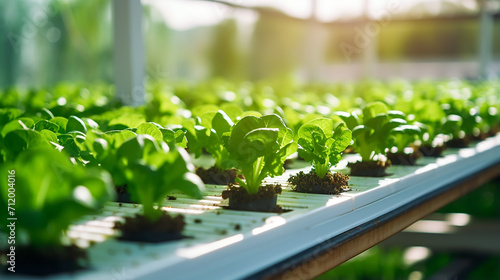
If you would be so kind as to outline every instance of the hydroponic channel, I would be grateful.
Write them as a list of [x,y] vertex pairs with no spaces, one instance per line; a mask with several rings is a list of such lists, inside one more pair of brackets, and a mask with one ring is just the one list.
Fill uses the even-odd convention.
[[[179,194],[176,200],[165,202],[162,209],[170,213],[183,213],[188,223],[183,234],[190,238],[158,244],[153,244],[118,241],[112,238],[116,233],[113,229],[113,222],[138,212],[142,205],[122,203],[108,203],[98,215],[88,216],[71,226],[68,235],[78,244],[97,243],[88,249],[92,269],[56,276],[51,279],[158,279],[174,274],[176,279],[238,279],[248,277],[265,270],[283,260],[365,223],[441,188],[454,183],[500,162],[500,134],[477,143],[469,148],[448,149],[443,158],[423,158],[418,166],[403,166],[391,167],[389,171],[392,175],[382,178],[358,177],[352,176],[350,180],[351,191],[333,196],[292,192],[286,182],[289,175],[309,168],[287,170],[283,176],[266,179],[267,183],[281,183],[284,190],[277,203],[290,212],[279,214],[228,210],[221,207],[224,203],[219,195],[225,186],[207,185],[207,194],[202,200],[195,200]],[[346,162],[357,161],[358,155],[347,155],[338,167],[338,171],[345,171]],[[13,277],[9,275],[6,279],[30,279],[27,277]]]

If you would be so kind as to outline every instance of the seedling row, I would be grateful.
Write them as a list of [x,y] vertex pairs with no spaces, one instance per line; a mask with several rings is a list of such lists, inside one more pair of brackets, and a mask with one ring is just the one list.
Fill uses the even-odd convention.
[[[5,97],[0,102],[0,174],[15,174],[15,204],[8,202],[13,183],[6,179],[1,181],[0,209],[14,208],[15,216],[1,210],[0,217],[4,221],[11,216],[17,218],[15,235],[16,269],[21,273],[43,275],[86,269],[87,250],[72,243],[67,233],[69,228],[82,218],[104,211],[111,201],[122,207],[139,207],[132,215],[110,221],[120,242],[162,243],[185,238],[186,216],[164,210],[179,198],[202,200],[216,186],[222,188],[219,203],[213,203],[213,207],[224,205],[227,211],[245,211],[281,214],[291,210],[277,202],[284,188],[297,193],[312,193],[329,196],[351,191],[350,177],[388,177],[390,165],[415,165],[425,157],[440,157],[446,148],[461,148],[499,133],[500,88],[496,82],[475,83],[459,81],[415,83],[399,82],[384,84],[367,82],[356,85],[319,85],[302,87],[286,85],[265,86],[244,84],[237,85],[215,81],[210,84],[169,86],[158,84],[148,86],[148,104],[135,108],[121,106],[110,98],[112,90],[106,86],[92,86],[60,85],[50,89],[26,91],[9,89],[2,93]],[[301,165],[306,168],[278,182],[269,179],[282,176],[288,167]],[[359,160],[349,162],[343,172],[338,171],[338,165],[346,154],[359,154]],[[11,230],[2,226],[2,233],[8,236]],[[4,247],[5,256],[13,248]]]

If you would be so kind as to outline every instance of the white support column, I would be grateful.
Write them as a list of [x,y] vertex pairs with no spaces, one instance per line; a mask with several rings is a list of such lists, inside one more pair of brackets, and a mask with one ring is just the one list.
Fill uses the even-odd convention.
[[376,72],[377,74],[378,52],[378,36],[371,37],[368,45],[363,49],[362,60],[363,67],[362,70],[362,77],[366,79],[372,79],[377,77]]
[[368,79],[372,79],[377,77],[378,49],[378,35],[380,31],[381,26],[374,20],[370,20],[371,17],[370,12],[370,0],[364,0],[364,14],[366,21],[365,25],[361,26],[361,30],[365,33],[366,39],[368,41],[367,45],[363,48],[362,59],[362,78]]
[[481,9],[480,22],[479,45],[479,72],[478,74],[479,78],[486,79],[490,76],[490,63],[493,57],[492,55],[493,35],[493,16],[489,12],[487,6],[487,1],[483,0],[479,2]]
[[140,0],[112,0],[113,15],[114,47],[114,72],[116,92],[116,97],[126,105],[137,106],[145,103],[144,79],[145,75],[145,61],[144,42],[142,32],[142,6]]
[[323,27],[318,23],[316,14],[317,12],[317,0],[311,0],[311,14],[308,22],[307,23],[307,32],[305,44],[306,44],[304,59],[306,67],[306,73],[308,82],[314,82],[318,81],[320,74],[320,68],[322,63],[324,52],[324,43],[321,39],[323,30],[319,30]]

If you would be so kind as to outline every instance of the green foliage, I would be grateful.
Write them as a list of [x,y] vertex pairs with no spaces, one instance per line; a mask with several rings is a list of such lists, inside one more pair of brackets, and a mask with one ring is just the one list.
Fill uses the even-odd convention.
[[363,111],[362,122],[364,123],[357,126],[353,129],[352,134],[356,151],[361,155],[363,161],[367,161],[372,160],[374,156],[380,154],[385,155],[387,149],[391,148],[394,144],[395,141],[393,131],[398,127],[407,124],[405,120],[401,118],[402,113],[397,111],[389,111],[386,105],[380,102],[374,102],[366,105]]
[[358,112],[346,113],[348,112],[338,111],[334,113],[336,114],[335,115],[341,118],[349,129],[352,130],[357,126],[361,124],[361,121],[357,113]]
[[186,135],[188,139],[188,145],[190,152],[194,153],[196,157],[200,156],[203,149],[210,153],[215,160],[215,166],[222,170],[228,169],[233,167],[233,163],[229,160],[229,153],[225,147],[222,139],[224,134],[230,132],[231,128],[234,124],[230,117],[222,110],[215,111],[217,112],[212,111],[206,112],[196,119],[197,126],[192,122],[185,122]]
[[442,133],[446,134],[452,137],[453,138],[460,138],[460,134],[463,121],[462,117],[458,115],[452,114],[442,119],[441,127]]
[[194,166],[190,163],[189,156],[182,148],[178,147],[171,150],[166,143],[156,140],[152,136],[145,134],[140,134],[123,142],[117,150],[116,153],[118,164],[124,172],[128,190],[131,194],[132,199],[142,204],[144,215],[152,221],[156,220],[161,214],[161,208],[154,208],[155,204],[160,204],[168,194],[174,191],[179,191],[196,198],[201,198],[204,186],[200,178],[194,174]]
[[465,99],[458,99],[450,98],[444,100],[442,106],[447,115],[456,115],[461,117],[460,127],[454,134],[452,132],[453,138],[459,137],[460,130],[462,134],[473,136],[471,135],[477,134],[480,130],[482,119],[479,113],[479,109],[475,105],[474,103],[469,100]]
[[102,207],[103,203],[113,198],[113,193],[111,178],[107,172],[96,168],[84,167],[72,164],[67,156],[49,147],[42,148],[32,148],[19,154],[15,160],[1,167],[0,172],[7,179],[0,181],[0,207],[6,210],[1,212],[0,216],[3,220],[7,220],[9,197],[9,186],[7,178],[9,172],[15,172],[15,203],[16,229],[20,237],[25,235],[27,239],[18,238],[17,242],[35,247],[61,246],[61,234],[73,222],[85,215],[92,214]]
[[185,148],[187,144],[187,139],[186,141],[185,133],[181,130],[174,131],[169,128],[165,128],[158,124],[151,122],[149,123],[143,123],[138,126],[135,130],[135,134],[146,134],[151,136],[157,140],[162,140],[167,143],[171,147],[177,145],[181,147]]
[[265,177],[281,175],[284,171],[283,165],[287,157],[297,150],[297,144],[293,142],[293,132],[287,127],[279,116],[273,114],[260,117],[251,116],[247,116],[243,118],[235,125],[230,133],[226,132],[223,136],[224,141],[230,157],[235,163],[236,167],[241,170],[247,181],[238,180],[240,184],[251,194],[256,193]]
[[36,131],[26,128],[27,129],[18,129],[8,132],[2,140],[2,153],[4,157],[5,161],[12,161],[16,159],[21,152],[31,149],[41,147],[49,147],[49,144],[44,136],[40,132]]
[[408,267],[404,262],[404,251],[397,249],[384,249],[378,246],[376,246],[362,253],[354,258],[316,278],[316,280],[341,279],[349,280],[366,279],[373,279],[374,277],[378,279],[407,279]]
[[351,142],[352,134],[350,130],[346,128],[345,124],[343,123],[338,124],[334,132],[334,123],[332,119],[320,118],[311,121],[301,126],[298,132],[298,154],[305,160],[312,163],[313,169],[321,179],[325,176],[332,166],[335,166],[342,158],[342,153]]
[[421,133],[421,129],[418,126],[414,125],[402,125],[397,127],[392,130],[392,134],[394,135],[394,145],[398,150],[399,152],[403,152],[406,147],[410,147],[416,140],[420,138]]
[[70,116],[66,125],[66,132],[70,133],[71,132],[80,132],[86,135],[87,129],[84,122],[78,117],[74,116]]
[[443,121],[446,117],[446,115],[440,104],[432,100],[422,99],[418,99],[412,102],[413,108],[412,112],[415,116],[415,119],[423,125],[419,125],[427,134],[426,138],[422,138],[424,143],[432,144],[434,140],[443,131],[441,130]]

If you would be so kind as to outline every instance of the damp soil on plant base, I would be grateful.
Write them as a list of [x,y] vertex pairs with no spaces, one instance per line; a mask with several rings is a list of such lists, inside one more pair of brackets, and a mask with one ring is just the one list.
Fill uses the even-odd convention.
[[470,135],[469,138],[475,141],[480,141],[484,140],[489,137],[489,133],[487,132],[481,132],[479,133],[474,135]]
[[328,172],[322,179],[313,171],[306,173],[301,171],[295,175],[290,176],[288,182],[294,185],[293,191],[304,193],[326,194],[333,195],[349,190],[348,181],[350,176],[339,173],[334,173]]
[[173,217],[164,212],[161,215],[157,220],[152,221],[143,215],[137,214],[133,217],[126,217],[124,222],[119,222],[115,224],[114,228],[121,231],[121,236],[117,239],[127,241],[132,241],[156,243],[174,240],[178,240],[184,238],[182,231],[185,225],[184,216],[180,215]]
[[208,169],[203,168],[199,167],[196,169],[196,173],[202,180],[206,184],[226,185],[230,183],[235,183],[235,179],[238,175],[237,169],[232,169],[222,170],[215,166],[213,166]]
[[446,148],[446,147],[447,146],[443,145],[434,146],[430,144],[425,144],[421,146],[420,145],[419,150],[423,156],[428,157],[441,157],[443,152]]
[[122,185],[124,186],[115,186],[116,194],[117,192],[116,202],[125,203],[135,203],[135,202],[131,200],[131,196],[127,189],[127,185]]
[[391,161],[383,161],[379,160],[377,161],[368,161],[364,162],[362,161],[358,161],[354,163],[348,163],[347,167],[349,167],[351,171],[350,175],[353,176],[377,177],[383,177],[391,174],[386,173],[386,169],[391,166]]
[[389,152],[387,153],[387,157],[390,161],[392,165],[406,165],[408,166],[415,165],[417,160],[418,159],[422,157],[422,155],[419,151],[415,151],[412,153],[397,152],[395,153]]
[[446,142],[446,146],[450,148],[464,148],[468,147],[471,141],[469,137],[465,137],[463,138],[454,138]]
[[[89,266],[88,261],[87,254],[85,250],[75,245],[70,245],[68,246],[52,246],[44,248],[35,248],[24,246],[16,246],[15,255],[15,273],[38,276],[46,276],[55,274],[72,272],[77,270],[84,269]],[[7,270],[10,266],[10,265],[0,257],[2,261],[2,271],[5,273],[13,273]],[[6,249],[0,250],[1,256],[8,258],[7,254],[11,253]]]
[[488,136],[493,136],[497,135],[500,131],[500,126],[498,125],[494,125],[493,128],[492,126],[488,132]]
[[278,195],[282,193],[282,189],[280,185],[275,185],[261,186],[256,194],[249,194],[245,188],[232,184],[228,184],[227,189],[222,192],[222,199],[229,199],[229,205],[225,209],[236,210],[281,213],[285,211],[280,206],[276,204]]

